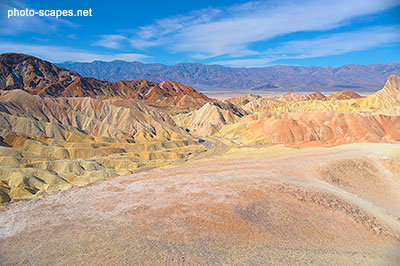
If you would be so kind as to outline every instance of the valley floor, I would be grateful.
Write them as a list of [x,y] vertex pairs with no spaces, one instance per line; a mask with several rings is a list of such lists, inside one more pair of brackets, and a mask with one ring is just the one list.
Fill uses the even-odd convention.
[[364,143],[321,148],[292,148],[282,146],[235,148],[228,151],[224,143],[218,142],[208,155],[179,165],[163,167],[108,179],[83,187],[77,187],[35,200],[17,202],[0,208],[0,265],[7,265],[222,265],[266,265],[400,265],[400,144]]
[[[275,91],[271,90],[199,90],[199,93],[200,92],[211,98],[222,100],[223,99],[227,99],[233,97],[239,97],[248,94],[254,94],[259,95],[264,97],[282,95],[286,94],[287,92],[280,90]],[[362,91],[353,90],[356,92],[361,95],[365,96],[371,94],[371,91],[366,91],[360,90]],[[313,91],[296,91],[297,94],[309,94],[315,92]],[[335,92],[336,92],[336,90],[334,91],[321,91],[321,93],[325,95],[329,95]]]

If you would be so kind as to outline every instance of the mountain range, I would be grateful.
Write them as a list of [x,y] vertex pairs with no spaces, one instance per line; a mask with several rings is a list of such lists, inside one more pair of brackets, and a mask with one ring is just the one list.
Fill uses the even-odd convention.
[[57,65],[75,71],[84,76],[113,82],[121,80],[144,79],[154,82],[160,82],[164,80],[172,80],[189,85],[198,90],[226,90],[287,91],[306,91],[313,92],[317,90],[329,92],[349,89],[359,92],[372,92],[381,89],[390,74],[400,75],[400,63],[361,65],[346,65],[337,68],[329,67],[279,65],[275,66],[254,68],[234,68],[217,65],[206,65],[198,63],[181,63],[174,65],[152,64],[146,64],[138,62],[114,61],[110,62],[94,61],[90,63],[74,62],[65,62]]

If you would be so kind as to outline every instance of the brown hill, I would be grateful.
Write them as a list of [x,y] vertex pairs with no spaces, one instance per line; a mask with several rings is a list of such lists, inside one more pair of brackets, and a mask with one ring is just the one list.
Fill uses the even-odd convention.
[[32,94],[39,94],[44,89],[53,84],[58,84],[59,88],[67,86],[76,79],[81,76],[74,71],[70,71],[60,67],[58,67],[51,63],[28,55],[22,54],[7,53],[7,54],[0,54],[0,86],[1,90],[23,89]]
[[2,54],[0,57],[0,87],[4,90],[22,89],[34,95],[38,95],[46,97],[92,97],[96,98],[113,97],[120,97],[137,99],[147,101],[154,104],[165,105],[177,105],[184,107],[198,108],[207,102],[211,101],[208,97],[198,92],[189,86],[170,81],[165,81],[158,84],[144,80],[125,81],[121,81],[113,83],[90,78],[82,77],[75,72],[58,67],[51,63],[34,57],[21,54]]
[[279,101],[289,102],[296,101],[302,101],[313,100],[317,99],[318,100],[322,100],[326,98],[327,97],[320,92],[318,91],[314,92],[316,93],[306,94],[300,94],[290,93],[290,92],[284,95],[279,97],[274,97]]
[[226,101],[230,102],[236,105],[244,105],[256,99],[262,98],[260,97],[262,96],[251,94],[247,94],[247,95],[235,97],[228,98]]
[[326,98],[329,99],[345,100],[349,99],[358,99],[363,97],[352,91],[348,90],[344,90],[330,95]]

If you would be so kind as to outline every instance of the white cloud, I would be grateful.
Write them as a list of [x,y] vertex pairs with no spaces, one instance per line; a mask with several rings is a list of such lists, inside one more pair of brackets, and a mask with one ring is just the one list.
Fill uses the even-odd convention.
[[180,16],[159,20],[153,24],[140,28],[130,42],[137,48],[143,48],[147,46],[165,46],[173,51],[193,53],[198,58],[209,58],[223,55],[236,56],[243,56],[258,53],[249,49],[250,44],[271,39],[278,36],[296,32],[329,30],[344,25],[354,18],[375,13],[389,8],[399,4],[397,0],[307,0],[303,1],[273,1],[251,2],[222,9],[210,9],[198,10],[187,16]]
[[240,59],[222,60],[212,62],[212,64],[216,64],[221,65],[233,67],[259,67],[270,66],[272,62],[280,58],[276,57],[261,57],[259,58]]
[[291,59],[310,58],[343,54],[355,51],[361,51],[373,48],[400,42],[400,26],[382,26],[380,27],[371,27],[356,31],[325,35],[321,37],[307,40],[289,41],[276,48],[268,49],[260,54],[259,58],[224,60],[217,61],[213,63],[233,66],[265,66],[279,59]]
[[126,40],[126,37],[122,35],[100,35],[101,39],[98,41],[94,43],[94,45],[115,49],[120,47],[122,41]]
[[78,35],[74,34],[67,34],[66,37],[70,39],[78,39],[79,38]]
[[317,57],[343,54],[348,52],[365,50],[393,43],[400,42],[400,26],[383,26],[379,27],[375,27],[365,28],[361,30],[351,32],[347,32],[329,35],[314,39],[308,40],[291,41],[286,43],[282,46],[274,49],[270,49],[265,52],[268,54],[287,55],[288,57],[303,58]]
[[129,41],[132,47],[137,49],[141,49],[146,48],[157,46],[159,45],[159,41],[149,41],[138,39],[134,39]]
[[52,62],[75,61],[86,62],[90,62],[95,60],[108,61],[118,60],[133,61],[138,61],[136,60],[144,61],[151,57],[143,54],[129,53],[107,54],[95,53],[83,50],[66,47],[58,46],[36,45],[22,44],[7,42],[0,42],[0,53],[6,53],[10,52],[19,53],[23,53],[35,56]]

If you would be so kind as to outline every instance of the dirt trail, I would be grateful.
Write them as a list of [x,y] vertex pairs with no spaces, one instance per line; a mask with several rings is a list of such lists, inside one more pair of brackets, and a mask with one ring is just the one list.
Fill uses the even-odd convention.
[[221,155],[227,152],[231,149],[235,147],[236,145],[232,143],[226,144],[227,140],[223,139],[224,138],[212,137],[201,137],[201,138],[203,142],[199,143],[202,144],[207,147],[207,151],[194,154],[193,154],[186,159],[189,160],[194,160],[207,159],[212,158],[216,156]]

